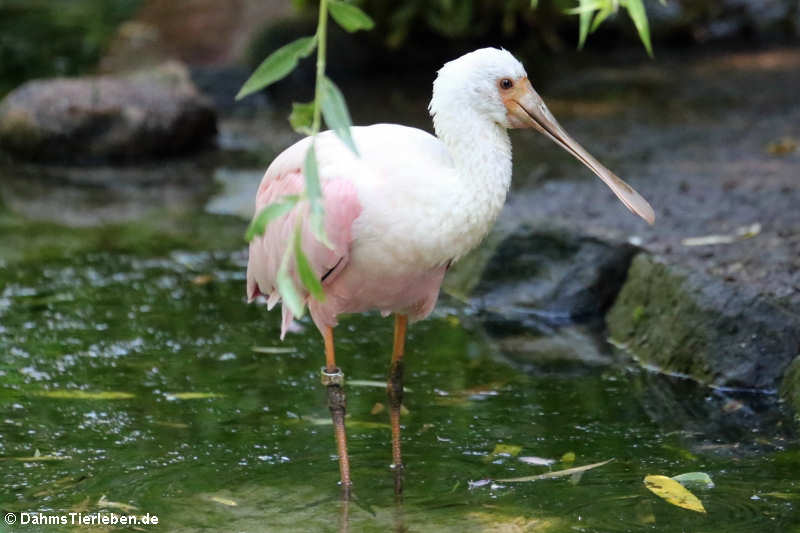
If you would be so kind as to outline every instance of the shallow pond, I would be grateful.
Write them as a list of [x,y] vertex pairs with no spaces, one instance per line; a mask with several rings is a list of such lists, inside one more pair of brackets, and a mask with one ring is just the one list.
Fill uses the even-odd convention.
[[[766,430],[740,433],[736,441],[654,420],[651,403],[660,378],[627,363],[526,373],[504,358],[466,307],[445,299],[432,319],[411,327],[408,347],[403,446],[407,465],[403,503],[395,501],[387,412],[375,413],[386,400],[382,387],[356,382],[348,386],[348,426],[355,498],[346,507],[339,501],[338,468],[324,393],[317,376],[323,360],[320,337],[307,321],[282,344],[278,342],[278,314],[244,302],[245,250],[112,254],[95,246],[66,258],[8,263],[0,271],[0,491],[3,513],[41,512],[47,514],[107,512],[157,515],[162,531],[442,531],[800,531],[799,448]],[[388,365],[392,320],[367,316],[347,318],[338,329],[338,361],[351,380],[384,381]],[[709,474],[714,488],[691,487],[708,511],[703,515],[668,504],[647,490],[642,479],[649,474],[673,475],[698,471]],[[614,461],[578,475],[513,484],[479,481],[531,475],[604,461]],[[685,383],[678,386],[690,404],[703,405],[714,393]],[[68,526],[2,525],[9,531],[64,531]],[[527,464],[520,456],[556,460],[551,466]]]

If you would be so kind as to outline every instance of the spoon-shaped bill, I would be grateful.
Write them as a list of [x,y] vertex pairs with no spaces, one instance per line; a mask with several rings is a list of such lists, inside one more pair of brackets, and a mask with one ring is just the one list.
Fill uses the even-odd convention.
[[633,188],[600,163],[564,130],[553,116],[542,99],[533,88],[526,78],[511,95],[504,99],[512,126],[522,128],[534,128],[548,137],[575,157],[595,173],[615,194],[628,209],[641,217],[650,224],[654,224],[655,218],[654,211],[648,202]]

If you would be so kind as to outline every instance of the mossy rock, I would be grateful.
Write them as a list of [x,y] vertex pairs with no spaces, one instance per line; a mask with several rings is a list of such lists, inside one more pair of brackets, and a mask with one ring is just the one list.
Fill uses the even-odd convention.
[[776,390],[800,346],[800,313],[748,286],[734,285],[698,272],[665,263],[650,255],[642,253],[634,257],[627,279],[606,318],[611,339],[623,346],[644,364],[653,366],[665,372],[684,375],[713,386],[749,389]]

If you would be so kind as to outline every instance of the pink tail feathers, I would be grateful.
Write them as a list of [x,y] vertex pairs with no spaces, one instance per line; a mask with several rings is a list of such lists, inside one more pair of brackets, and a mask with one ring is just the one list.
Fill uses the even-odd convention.
[[[323,182],[326,233],[334,248],[329,249],[314,237],[307,220],[303,225],[303,250],[316,276],[320,278],[336,267],[324,281],[324,286],[330,285],[347,264],[352,236],[351,232],[353,221],[359,216],[361,209],[356,190],[352,183],[345,179],[334,179]],[[261,293],[268,297],[267,305],[270,310],[281,298],[276,286],[277,273],[285,250],[292,240],[296,217],[307,212],[307,206],[298,206],[289,213],[271,223],[263,236],[255,238],[250,244],[247,278],[247,294],[249,302]],[[295,194],[303,190],[304,183],[302,173],[294,172],[269,181],[266,187],[262,183],[256,203],[257,211],[287,194]],[[293,321],[294,315],[284,303],[282,307],[281,336],[282,341]],[[308,293],[293,273],[294,284],[306,304],[309,297]],[[295,271],[292,263],[290,270]],[[321,328],[324,324],[316,324]]]

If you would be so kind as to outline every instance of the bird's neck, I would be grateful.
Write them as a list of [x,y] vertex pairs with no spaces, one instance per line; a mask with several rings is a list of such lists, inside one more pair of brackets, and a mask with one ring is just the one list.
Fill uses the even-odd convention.
[[465,240],[461,255],[479,243],[488,232],[503,206],[510,185],[512,170],[511,143],[506,129],[491,120],[471,111],[455,110],[439,110],[434,117],[434,126],[437,136],[447,148],[462,186],[458,191],[453,191],[453,217],[464,217],[463,228],[471,234]]

